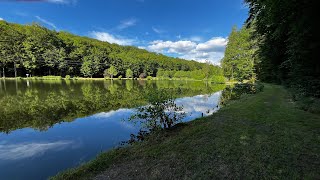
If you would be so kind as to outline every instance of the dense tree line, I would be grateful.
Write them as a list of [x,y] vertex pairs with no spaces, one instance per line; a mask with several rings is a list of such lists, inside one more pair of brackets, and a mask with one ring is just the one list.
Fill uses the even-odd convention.
[[238,31],[235,27],[231,32],[222,65],[224,71],[224,75],[228,78],[240,81],[252,79],[253,80],[258,79],[265,82],[281,83],[293,89],[299,96],[307,96],[320,97],[320,65],[318,49],[319,49],[319,40],[316,10],[318,9],[315,0],[307,0],[303,1],[293,0],[283,0],[279,1],[269,0],[245,0],[249,7],[249,16],[244,26]]
[[320,97],[320,74],[319,45],[318,11],[319,6],[316,0],[283,0],[279,1],[269,0],[244,0],[249,6],[249,17],[247,21],[247,26],[255,29],[253,36],[256,40],[259,47],[258,54],[258,60],[256,64],[256,70],[258,78],[264,81],[271,82],[282,83],[296,90],[299,94],[309,96]]
[[[0,21],[0,65],[2,69],[2,76],[24,76],[31,73],[34,76],[55,75],[66,76],[64,75],[91,77],[103,77],[104,73],[113,76],[122,76],[139,77],[143,72],[145,75],[155,77],[159,68],[166,70],[177,71],[192,71],[207,68],[207,64],[194,61],[189,61],[177,58],[169,57],[161,54],[148,52],[149,51],[130,46],[121,46],[116,44],[112,44],[85,37],[76,36],[66,32],[58,32],[52,31],[37,24],[23,25],[16,24]],[[220,67],[210,65],[210,69],[216,70]],[[112,72],[104,71],[111,68]]]
[[225,55],[222,61],[222,66],[225,76],[229,79],[240,81],[247,80],[256,80],[256,74],[254,65],[256,60],[255,53],[257,49],[256,44],[256,40],[251,37],[252,29],[244,27],[239,30],[235,27],[234,27],[228,38],[229,40],[226,48]]
[[160,69],[158,70],[157,74],[157,78],[162,79],[173,79],[171,78],[178,79],[186,79],[203,80],[207,80],[216,83],[225,83],[225,76],[224,78],[222,69],[218,68],[217,69],[209,68],[205,68],[200,70],[186,71],[171,71]]

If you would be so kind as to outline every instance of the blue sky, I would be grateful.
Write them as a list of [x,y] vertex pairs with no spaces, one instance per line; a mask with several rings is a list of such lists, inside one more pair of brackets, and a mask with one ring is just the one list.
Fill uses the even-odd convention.
[[247,10],[241,0],[0,0],[0,18],[9,22],[13,22],[23,24],[37,22],[49,28],[59,31],[68,31],[77,35],[86,36],[122,45],[132,45],[152,51],[165,54],[171,56],[202,61],[208,60],[217,65],[223,56],[228,36],[233,25],[241,27],[247,16]]

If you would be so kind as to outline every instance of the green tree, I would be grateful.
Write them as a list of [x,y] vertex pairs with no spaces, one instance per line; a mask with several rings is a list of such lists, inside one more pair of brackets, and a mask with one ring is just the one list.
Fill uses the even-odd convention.
[[0,21],[0,56],[0,60],[2,68],[2,76],[5,77],[5,69],[7,65],[10,61],[11,57],[11,53],[10,46],[11,42],[9,33],[10,29],[8,26],[8,24],[3,21]]
[[203,70],[203,71],[205,75],[205,79],[208,80],[210,75],[210,61],[206,60]]
[[47,66],[49,71],[49,75],[51,75],[51,70],[55,68],[56,64],[57,65],[60,58],[60,54],[58,49],[54,47],[53,47],[49,49],[46,49],[42,55],[42,56],[44,60],[45,66]]
[[114,67],[116,66],[110,66],[110,67],[107,71],[111,78],[112,78],[118,74],[118,72],[116,68]]
[[126,72],[126,78],[132,78],[133,77],[133,73],[131,69],[127,69]]
[[66,62],[67,55],[64,48],[60,48],[58,52],[58,68],[60,71],[61,72],[61,76],[62,76],[62,72],[65,72],[67,70],[68,66],[67,61]]
[[92,76],[96,74],[100,71],[101,67],[101,63],[100,62],[102,58],[102,54],[100,50],[96,48],[91,48],[88,52],[83,58],[83,62],[84,61],[81,68],[81,72],[86,76],[90,76],[92,79]]
[[[86,77],[98,76],[102,76],[104,67],[114,66],[118,72],[117,75],[125,76],[127,69],[131,69],[134,77],[139,77],[140,73],[152,76],[156,76],[158,69],[163,69],[166,73],[168,77],[173,77],[175,72],[182,71],[177,74],[186,75],[185,70],[190,72],[203,69],[204,64],[194,61],[188,61],[183,59],[170,57],[160,54],[151,52],[131,46],[121,46],[116,44],[112,44],[85,37],[76,36],[67,32],[55,32],[43,27],[38,24],[22,25],[0,21],[0,26],[1,30],[0,37],[1,44],[0,49],[0,65],[3,69],[2,72],[10,72],[8,67],[12,67],[15,71],[15,77],[19,72],[27,72],[37,76],[41,76],[53,73],[63,76],[67,73],[76,76],[82,75]],[[218,72],[219,67],[210,66],[210,72],[215,69]]]
[[7,64],[12,63],[13,64],[14,74],[16,78],[17,76],[17,67],[19,66],[23,59],[23,47],[22,43],[23,43],[25,37],[22,32],[22,26],[18,25],[13,26],[15,27],[10,27],[10,25],[4,21],[0,21],[0,62],[2,65],[3,76],[5,77],[5,68]]
[[251,79],[255,77],[254,68],[254,54],[256,50],[255,45],[254,47],[254,42],[251,38],[250,34],[252,30],[244,27],[238,31],[234,26],[229,37],[229,41],[226,48],[225,55],[222,61],[222,67],[224,71],[225,76],[231,79],[235,79],[241,81]]
[[93,64],[89,61],[84,61],[81,67],[81,73],[86,77],[92,77],[93,74],[91,66]]
[[259,38],[258,44],[259,48],[258,54],[259,60],[256,64],[258,78],[264,81],[282,83],[292,88],[296,89],[299,94],[311,96],[320,97],[320,63],[318,50],[320,46],[318,20],[317,16],[319,9],[318,2],[314,0],[306,0],[302,1],[292,0],[283,0],[279,1],[265,0],[245,0],[249,7],[249,17],[247,20],[247,26],[255,28],[255,32],[254,36]]

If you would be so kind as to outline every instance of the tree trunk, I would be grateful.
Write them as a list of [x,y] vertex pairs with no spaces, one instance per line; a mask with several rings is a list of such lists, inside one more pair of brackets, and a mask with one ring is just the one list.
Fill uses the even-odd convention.
[[3,72],[3,78],[5,78],[5,67],[2,68]]
[[17,78],[17,73],[16,62],[14,60],[14,68],[15,78]]

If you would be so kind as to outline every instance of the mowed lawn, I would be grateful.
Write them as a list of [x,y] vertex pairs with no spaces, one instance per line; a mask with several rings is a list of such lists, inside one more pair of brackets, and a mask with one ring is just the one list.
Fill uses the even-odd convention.
[[205,118],[201,118],[186,124],[179,125],[174,129],[153,134],[144,142],[135,144],[129,147],[113,150],[102,154],[92,161],[80,167],[66,171],[54,177],[54,179],[173,179],[277,179],[320,179],[320,115],[313,114],[297,109],[291,99],[287,91],[281,86],[266,84],[263,92],[253,95],[245,95],[239,100],[231,102],[217,113]]

